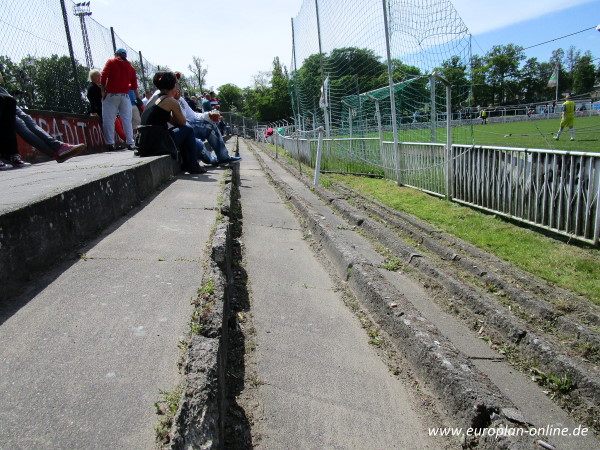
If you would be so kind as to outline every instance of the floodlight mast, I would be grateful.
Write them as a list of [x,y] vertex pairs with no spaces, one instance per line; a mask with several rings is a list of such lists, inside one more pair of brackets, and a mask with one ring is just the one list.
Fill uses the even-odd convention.
[[90,9],[90,1],[86,2],[74,3],[73,11],[74,15],[78,16],[80,20],[86,60],[89,70],[93,69],[93,62],[89,40],[86,26],[85,21],[85,17],[93,15]]

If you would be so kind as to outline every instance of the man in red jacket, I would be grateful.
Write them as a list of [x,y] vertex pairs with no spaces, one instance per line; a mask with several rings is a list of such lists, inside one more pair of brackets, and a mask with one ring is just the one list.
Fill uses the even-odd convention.
[[136,72],[132,65],[127,60],[127,53],[125,49],[120,48],[115,51],[115,58],[107,60],[101,75],[102,105],[102,113],[104,137],[109,151],[114,149],[115,121],[118,112],[121,119],[125,133],[127,148],[133,150],[134,144],[132,125],[132,110],[130,98],[128,93],[130,89],[137,90],[138,86]]

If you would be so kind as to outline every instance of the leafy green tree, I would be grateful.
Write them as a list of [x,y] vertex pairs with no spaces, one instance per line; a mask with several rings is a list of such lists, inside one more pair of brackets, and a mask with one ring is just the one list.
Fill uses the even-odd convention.
[[440,71],[440,73],[451,85],[452,104],[455,106],[463,105],[467,103],[469,92],[469,82],[467,77],[466,64],[462,63],[458,56],[453,56],[452,58],[443,62]]
[[592,56],[589,51],[585,56],[579,58],[574,66],[573,81],[573,91],[577,94],[583,94],[592,91],[595,83],[595,69],[592,60]]
[[32,78],[32,83],[34,87],[35,97],[35,106],[41,109],[70,112],[85,113],[87,106],[84,97],[83,90],[86,83],[88,72],[86,67],[80,64],[77,67],[77,74],[75,79],[71,59],[67,56],[52,55],[51,57],[43,57],[37,60],[35,73]]
[[280,64],[279,57],[275,57],[273,61],[273,68],[271,80],[271,96],[273,102],[270,113],[273,118],[272,120],[283,119],[290,117],[292,113],[289,78],[285,67]]
[[228,112],[234,112],[241,111],[244,105],[244,101],[243,90],[237,86],[233,84],[227,84],[220,86],[217,90],[218,94],[219,102],[221,106],[221,111]]
[[471,75],[472,93],[471,104],[472,106],[481,105],[488,105],[493,103],[493,97],[490,86],[486,83],[486,75],[489,67],[483,57],[477,55],[473,55],[470,62],[471,68]]
[[507,46],[496,45],[486,54],[485,58],[488,68],[486,75],[486,79],[490,86],[496,102],[504,104],[509,103],[514,103],[516,99],[518,84],[520,76],[520,62],[525,59],[522,47],[512,44],[505,45]]
[[519,99],[526,103],[534,102],[542,100],[542,96],[544,91],[544,88],[547,84],[547,80],[542,75],[541,65],[536,58],[530,58],[525,63],[521,71],[520,89],[521,94]]
[[201,95],[205,88],[205,78],[207,73],[207,69],[204,64],[204,60],[196,56],[192,56],[193,63],[187,67],[192,72],[194,81],[193,80],[192,84],[196,90],[197,89],[199,94]]
[[[418,67],[405,64],[399,59],[392,59],[391,62],[392,69],[393,79],[395,83],[407,80],[422,75],[421,71]],[[387,66],[386,64],[381,75],[386,78],[385,84],[388,84],[387,78],[388,78]]]
[[581,51],[576,49],[573,45],[565,52],[564,60],[564,64],[566,68],[569,73],[573,73],[579,60],[581,57]]
[[572,86],[572,76],[570,71],[565,69],[567,65],[565,54],[565,51],[561,48],[560,48],[553,51],[550,60],[551,64],[552,62],[553,69],[557,63],[559,66],[558,88],[559,92],[570,91]]
[[289,82],[285,68],[281,65],[278,56],[273,60],[273,70],[269,73],[259,72],[255,77],[254,87],[244,89],[243,94],[245,101],[244,100],[243,114],[255,117],[260,121],[274,121],[280,119],[284,119],[292,115]]
[[344,96],[357,91],[360,93],[365,92],[381,87],[380,75],[387,70],[387,66],[380,61],[381,57],[377,56],[373,50],[353,47],[345,47],[347,48],[334,49],[324,60],[324,69],[327,76],[329,76],[332,82],[340,78],[349,76],[354,77],[354,81],[345,92],[340,91],[339,95]]

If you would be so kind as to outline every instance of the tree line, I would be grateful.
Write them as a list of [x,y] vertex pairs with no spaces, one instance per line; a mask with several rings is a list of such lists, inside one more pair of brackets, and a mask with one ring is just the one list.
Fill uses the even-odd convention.
[[[445,61],[435,70],[452,84],[452,103],[457,106],[525,104],[552,100],[556,89],[547,85],[556,67],[559,71],[558,90],[578,95],[588,95],[600,79],[600,65],[590,51],[583,52],[572,47],[565,51],[561,48],[554,50],[548,62],[541,62],[536,58],[527,58],[522,47],[512,44],[495,46],[483,56],[473,55],[468,62],[456,56]],[[293,116],[292,105],[299,105],[306,109],[317,110],[324,77],[328,77],[331,91],[341,98],[383,87],[388,84],[387,62],[371,49],[348,47],[333,50],[328,54],[313,54],[306,58],[298,70],[290,74],[276,56],[271,71],[256,73],[252,86],[242,88],[229,83],[216,88],[222,112],[234,112],[268,122]],[[88,73],[86,67],[78,63],[74,65],[68,56],[37,57],[27,56],[17,63],[5,56],[0,56],[0,64],[8,91],[16,95],[22,107],[80,113],[87,112],[85,93]],[[190,66],[191,76],[184,76],[181,81],[183,89],[199,95],[205,88],[206,69],[202,59],[194,56]],[[397,58],[391,61],[394,83],[425,75],[418,67],[407,65]],[[427,98],[427,81],[420,82],[420,96]],[[141,74],[139,63],[133,61],[134,68]]]
[[[506,105],[527,104],[552,100],[557,88],[547,86],[554,70],[558,69],[558,92],[584,96],[592,92],[596,83],[600,81],[600,65],[590,51],[583,52],[572,46],[567,50],[560,48],[553,51],[549,60],[543,62],[534,57],[527,58],[522,47],[512,44],[495,46],[483,56],[473,55],[469,61],[463,61],[457,56],[451,57],[434,70],[452,84],[452,101],[457,108],[481,105]],[[371,49],[348,47],[333,50],[327,54],[314,54],[307,57],[297,71],[289,74],[278,58],[274,59],[271,72],[257,74],[253,87],[240,88],[233,84],[225,84],[217,89],[223,110],[239,112],[244,115],[254,117],[261,121],[273,121],[293,116],[292,105],[298,105],[309,110],[318,109],[323,79],[329,77],[330,91],[339,98],[369,91],[389,85],[387,63]],[[397,58],[391,61],[394,83],[425,75],[418,67],[407,65]],[[416,83],[412,94],[424,99],[428,98],[427,78]]]

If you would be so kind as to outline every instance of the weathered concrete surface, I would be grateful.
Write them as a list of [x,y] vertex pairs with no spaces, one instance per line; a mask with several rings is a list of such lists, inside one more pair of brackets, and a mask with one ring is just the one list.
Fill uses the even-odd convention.
[[169,442],[163,447],[173,449],[202,448],[223,448],[227,402],[227,388],[226,384],[231,292],[233,280],[232,269],[232,223],[236,218],[235,213],[237,202],[237,184],[239,180],[238,166],[234,166],[228,177],[222,194],[223,202],[219,208],[224,217],[216,227],[211,241],[200,293],[194,302],[196,308],[191,321],[192,325],[199,328],[191,333],[182,367],[184,376],[181,383],[182,393],[169,435]]
[[86,247],[79,250],[86,258],[68,262],[40,281],[30,281],[27,294],[0,304],[0,431],[0,448],[153,448],[157,421],[153,403],[160,399],[159,390],[171,391],[180,380],[177,364],[179,356],[178,342],[187,336],[192,308],[191,301],[201,284],[203,269],[200,263],[206,252],[206,243],[217,215],[222,169],[213,169],[206,175],[178,177],[155,197],[112,226]]
[[0,283],[4,288],[0,292],[0,301],[22,292],[23,285],[37,276],[36,272],[45,270],[123,215],[178,171],[176,163],[168,157],[136,158],[131,151],[118,152],[81,156],[60,164],[53,162],[42,163],[26,168],[4,172],[0,178],[0,190],[4,193],[0,202]]
[[246,157],[241,168],[241,195],[244,220],[244,241],[256,333],[260,402],[264,415],[261,426],[264,430],[259,445],[269,448],[439,448],[441,442],[426,435],[429,424],[419,414],[419,408],[403,384],[392,375],[385,364],[368,343],[368,336],[344,304],[340,294],[305,240],[297,219],[286,207],[252,157]]
[[[348,231],[348,223],[326,211],[327,207],[297,179],[286,172],[265,154],[262,158],[275,183],[284,190],[288,199],[297,206],[312,232],[330,256],[332,263],[343,278],[345,273],[358,295],[369,303],[370,311],[405,351],[417,371],[427,378],[453,415],[477,420],[476,409],[470,408],[468,404],[486,406],[488,418],[496,425],[503,423],[502,412],[510,410],[510,404],[514,403],[522,411],[524,420],[537,426],[566,426],[573,430],[577,425],[567,414],[554,404],[534,385],[508,366],[500,366],[501,362],[486,360],[495,354],[481,347],[481,342],[463,325],[441,313],[427,297],[424,290],[408,277],[378,269],[395,287],[380,283],[374,269],[380,259],[376,256],[370,264],[364,262],[372,257],[372,251],[365,251],[364,238],[356,233]],[[591,448],[598,448],[598,442],[593,436],[581,437],[555,437],[547,439],[561,446],[582,445]],[[435,364],[435,355],[443,348],[447,348],[446,338],[450,338],[453,346],[458,347],[467,357],[446,353],[447,358],[438,361],[444,364]],[[346,216],[352,225],[367,219],[352,216],[350,212]],[[469,366],[473,375],[470,380],[467,373],[462,375],[456,369]],[[440,331],[443,338],[431,341],[427,350],[428,333],[435,337]],[[414,332],[407,334],[402,328],[414,326]],[[486,445],[495,446],[498,442],[488,441]],[[398,305],[393,308],[386,307],[392,302]],[[488,380],[482,379],[480,375],[490,375]],[[338,200],[329,198],[327,203],[333,203]],[[354,275],[361,274],[362,281]],[[409,306],[403,298],[410,300]],[[370,276],[364,277],[365,270]]]

